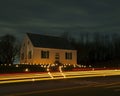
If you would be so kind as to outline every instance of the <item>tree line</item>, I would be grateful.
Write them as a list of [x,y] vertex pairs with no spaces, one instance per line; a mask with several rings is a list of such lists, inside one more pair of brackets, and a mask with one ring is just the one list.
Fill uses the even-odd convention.
[[120,66],[120,39],[120,35],[117,33],[110,33],[112,34],[104,33],[99,33],[97,32],[92,34],[88,32],[84,33],[80,33],[77,41],[74,37],[73,37],[67,32],[66,32],[61,35],[61,36],[68,39],[70,41],[77,51],[77,59],[78,64],[89,65],[91,65],[95,67],[111,66],[111,67],[114,66]]

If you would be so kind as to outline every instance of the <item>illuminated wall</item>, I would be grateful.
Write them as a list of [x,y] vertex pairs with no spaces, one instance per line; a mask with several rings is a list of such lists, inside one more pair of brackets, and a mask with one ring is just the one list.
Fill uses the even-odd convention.
[[[23,40],[21,47],[20,54],[20,63],[22,64],[23,63],[27,63],[25,64],[33,62],[33,60],[28,58],[28,55],[29,51],[32,51],[32,55],[33,53],[33,48],[34,48],[32,44],[27,35],[26,35],[24,39]],[[22,59],[22,54],[24,54],[23,58]]]
[[[57,53],[58,55],[59,53],[59,62],[63,64],[77,64],[77,51],[75,50],[58,49],[50,48],[44,48],[34,47],[29,39],[27,35],[26,36],[23,41],[21,48],[20,55],[20,63],[23,64],[53,64],[55,62],[56,58],[55,59]],[[49,52],[49,58],[43,58],[41,57],[41,53],[42,51],[46,51]],[[72,59],[66,59],[66,55],[65,57],[66,52],[68,53],[72,53]],[[23,58],[22,55],[22,54],[24,54]]]
[[[77,57],[77,52],[74,50],[69,50],[57,49],[43,48],[34,48],[33,57],[33,59],[32,59],[34,63],[38,63],[41,64],[39,63],[46,64],[50,64],[48,63],[53,64],[55,61],[55,56],[57,52],[59,55],[59,62],[63,64],[77,64],[77,60],[76,57],[77,59],[76,55]],[[49,51],[49,58],[41,58],[41,51]],[[72,59],[70,60],[66,60],[65,55],[66,52],[71,52],[72,54]]]

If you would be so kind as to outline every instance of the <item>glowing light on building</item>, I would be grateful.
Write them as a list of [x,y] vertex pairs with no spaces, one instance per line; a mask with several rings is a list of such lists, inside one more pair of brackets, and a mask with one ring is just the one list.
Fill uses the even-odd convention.
[[27,68],[26,67],[25,72],[28,72],[30,70]]
[[19,67],[17,64],[16,67]]

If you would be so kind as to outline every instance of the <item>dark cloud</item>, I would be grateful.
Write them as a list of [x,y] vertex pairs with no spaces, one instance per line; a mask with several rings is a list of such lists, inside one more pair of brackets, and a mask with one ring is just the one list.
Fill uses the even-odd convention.
[[120,8],[119,3],[120,5],[120,0],[0,0],[0,35],[5,35],[3,34],[9,33],[14,34],[19,37],[21,36],[22,37],[24,32],[34,32],[44,34],[53,34],[55,35],[60,34],[63,32],[70,32],[76,34],[80,32],[119,32],[120,30],[119,25],[120,27]]

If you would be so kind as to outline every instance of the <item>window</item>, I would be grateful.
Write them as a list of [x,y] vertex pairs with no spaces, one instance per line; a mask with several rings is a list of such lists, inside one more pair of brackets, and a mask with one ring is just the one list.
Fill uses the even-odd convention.
[[41,51],[41,58],[49,58],[49,51]]
[[32,52],[30,50],[28,53],[28,59],[31,59],[32,57]]
[[72,59],[72,53],[70,52],[71,53],[66,52],[65,55],[65,59],[70,60]]

